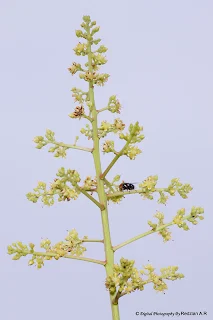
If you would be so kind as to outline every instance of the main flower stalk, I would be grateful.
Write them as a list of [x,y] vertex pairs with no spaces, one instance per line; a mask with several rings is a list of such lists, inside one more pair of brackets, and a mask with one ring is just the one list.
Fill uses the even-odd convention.
[[[89,81],[89,98],[92,105],[92,114],[93,122],[92,120],[93,138],[93,153],[92,151],[93,156],[96,174],[97,180],[97,191],[99,199],[99,202],[103,205],[103,209],[101,211],[102,225],[104,238],[105,258],[106,262],[105,267],[107,276],[113,275],[114,257],[114,252],[112,247],[109,224],[107,202],[107,198],[104,187],[104,181],[100,177],[102,173],[101,165],[100,152],[98,133],[98,126],[97,115],[98,113],[95,105],[93,80]],[[110,294],[110,299],[112,314],[112,320],[120,320],[118,304],[112,304],[116,294]],[[89,72],[93,73],[91,43],[88,39],[88,58]],[[88,33],[90,36],[90,31],[88,27]]]

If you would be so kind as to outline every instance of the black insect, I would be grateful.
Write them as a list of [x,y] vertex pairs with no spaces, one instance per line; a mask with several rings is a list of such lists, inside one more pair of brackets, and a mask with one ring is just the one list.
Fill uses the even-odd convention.
[[127,191],[125,190],[129,191],[127,190],[131,191],[129,190],[134,190],[135,188],[134,184],[130,183],[122,182],[119,186],[119,190],[122,191]]

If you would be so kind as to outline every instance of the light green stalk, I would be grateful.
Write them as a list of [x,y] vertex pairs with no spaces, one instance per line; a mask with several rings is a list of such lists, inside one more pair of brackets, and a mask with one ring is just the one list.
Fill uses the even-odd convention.
[[92,152],[92,149],[84,147],[74,145],[70,144],[67,144],[60,142],[53,141],[52,144],[59,145],[57,146],[65,147],[69,149],[70,148],[79,150],[88,152]]
[[88,193],[84,190],[82,188],[76,187],[79,191],[80,189],[81,194],[82,193],[94,203],[102,210],[104,207],[104,206],[105,205],[101,204]]
[[[105,262],[100,260],[93,259],[84,257],[73,256],[69,254],[67,254],[62,257],[65,258],[76,260],[79,260],[93,263],[103,265],[105,265]],[[33,255],[36,256],[42,257],[40,256],[47,257],[53,257],[53,258],[57,256],[58,255],[57,253],[49,252],[35,252],[34,250]],[[32,252],[30,251],[27,252],[25,249],[25,253],[28,254],[32,254]]]
[[[112,246],[110,232],[108,214],[107,203],[107,199],[104,187],[104,181],[100,179],[102,173],[101,164],[99,143],[98,130],[97,112],[95,104],[94,93],[93,81],[89,81],[89,98],[92,105],[92,114],[93,120],[92,124],[93,134],[93,153],[92,151],[94,161],[97,181],[97,191],[100,203],[103,207],[101,210],[102,225],[104,238],[105,258],[106,262],[105,267],[107,276],[111,275],[113,274],[114,258],[114,252]],[[120,320],[118,304],[113,304],[113,301],[116,295],[117,294],[111,295],[110,293],[110,298],[112,313],[112,320]],[[92,42],[88,41],[88,57],[89,71],[93,72],[92,64],[92,60],[91,43]],[[90,31],[88,27],[88,35],[90,35]]]
[[118,160],[123,154],[124,152],[131,142],[132,139],[134,135],[134,130],[136,130],[136,127],[130,135],[129,139],[121,150],[114,158],[105,170],[101,175],[101,179],[104,179],[107,174]]
[[[129,244],[146,236],[160,231],[170,226],[175,225],[175,223],[173,220],[172,222],[165,224],[156,228],[156,230],[151,230],[134,237],[118,245],[113,247],[114,252],[119,249]],[[189,215],[182,218],[182,221],[186,220],[192,216],[190,215]]]

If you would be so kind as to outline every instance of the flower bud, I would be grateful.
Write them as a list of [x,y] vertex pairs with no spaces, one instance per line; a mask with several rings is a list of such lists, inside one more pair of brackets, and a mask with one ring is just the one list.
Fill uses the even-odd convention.
[[83,36],[83,32],[80,30],[76,30],[75,32],[77,37],[82,37]]
[[34,264],[34,260],[32,258],[30,261],[29,259],[28,265],[30,266]]

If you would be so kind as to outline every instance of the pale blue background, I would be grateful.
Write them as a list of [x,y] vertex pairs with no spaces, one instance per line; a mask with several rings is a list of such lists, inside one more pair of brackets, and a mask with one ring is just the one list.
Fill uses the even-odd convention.
[[[36,150],[32,139],[37,135],[43,135],[47,127],[56,132],[56,139],[71,144],[82,126],[82,122],[72,120],[67,116],[74,108],[70,90],[74,86],[84,86],[83,82],[70,75],[67,69],[73,61],[83,61],[74,56],[73,48],[77,42],[74,30],[79,28],[83,14],[89,14],[101,26],[100,37],[109,49],[107,56],[109,62],[102,70],[111,74],[111,78],[105,87],[96,89],[96,100],[98,108],[105,107],[110,95],[117,94],[123,106],[121,117],[127,125],[138,120],[144,127],[145,139],[141,146],[144,152],[134,162],[123,157],[110,173],[109,178],[119,173],[125,181],[141,181],[149,175],[159,174],[159,186],[167,186],[173,177],[179,177],[183,183],[190,182],[194,188],[187,201],[178,197],[171,199],[166,207],[142,199],[137,195],[128,197],[119,205],[110,204],[109,211],[112,238],[115,245],[148,229],[147,222],[157,210],[164,211],[168,223],[179,208],[184,207],[188,210],[194,205],[205,207],[205,219],[188,232],[172,227],[174,241],[164,244],[158,235],[151,235],[116,252],[116,262],[122,256],[135,260],[138,269],[149,260],[157,268],[176,264],[185,275],[185,279],[168,283],[169,289],[165,295],[156,292],[148,285],[144,292],[137,292],[121,299],[120,304],[121,320],[136,319],[135,311],[152,312],[200,311],[207,310],[208,316],[201,319],[213,319],[212,298],[212,198],[213,130],[212,93],[213,55],[212,32],[213,1],[163,1],[70,1],[21,1],[0,0],[0,32],[1,110],[1,223],[0,238],[1,260],[0,286],[1,298],[0,318],[5,320],[70,319],[112,319],[108,294],[104,286],[105,270],[100,266],[78,261],[64,260],[47,262],[43,269],[38,271],[33,267],[28,267],[26,257],[15,263],[6,253],[6,246],[14,241],[33,242],[38,245],[42,237],[49,237],[54,243],[63,239],[67,229],[76,228],[80,236],[87,235],[91,238],[101,238],[100,212],[82,195],[77,202],[59,203],[50,208],[27,201],[25,194],[33,189],[39,180],[51,182],[54,178],[58,168],[63,166],[78,170],[83,178],[94,173],[92,158],[89,154],[71,150],[66,160],[56,159],[45,150]],[[103,259],[103,253],[101,244],[88,244],[88,256]],[[106,154],[103,158],[104,169],[112,157]],[[100,118],[113,119],[113,115],[105,113]],[[81,138],[80,145],[91,145],[86,139]],[[196,319],[187,315],[186,319]]]

